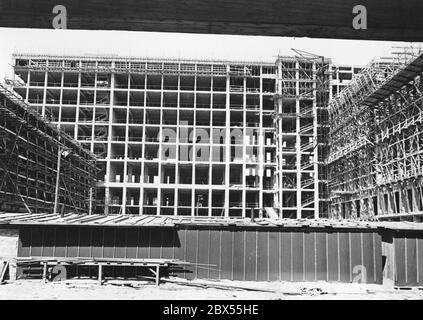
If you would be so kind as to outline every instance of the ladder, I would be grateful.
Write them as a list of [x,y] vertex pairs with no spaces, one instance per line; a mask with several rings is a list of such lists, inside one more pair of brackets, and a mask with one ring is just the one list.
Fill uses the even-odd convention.
[[313,203],[314,203],[314,197],[309,197],[303,200],[302,201],[301,203],[302,207],[306,207]]
[[300,128],[299,133],[302,134],[312,134],[312,132],[310,133],[307,132],[309,131],[313,131],[313,124],[309,124],[309,125],[304,126]]
[[314,178],[309,178],[311,179],[303,180],[301,183],[301,187],[304,188],[308,187],[309,186],[314,184]]

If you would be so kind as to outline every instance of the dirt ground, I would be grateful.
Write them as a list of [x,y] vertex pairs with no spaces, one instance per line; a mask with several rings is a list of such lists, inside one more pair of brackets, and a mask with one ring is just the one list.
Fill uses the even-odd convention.
[[[411,290],[401,290],[380,285],[347,284],[318,282],[308,283],[272,282],[212,281],[190,281],[191,284],[204,284],[230,286],[242,286],[251,290],[220,289],[209,287],[195,287],[172,283],[163,283],[158,287],[151,282],[141,281],[134,281],[112,280],[105,282],[101,287],[95,280],[83,279],[76,279],[59,282],[52,282],[44,283],[40,280],[19,280],[0,285],[0,300],[32,299],[41,300],[63,299],[76,300],[94,300],[113,299],[118,300],[122,299],[129,300],[178,300],[191,299],[198,300],[221,299],[239,299],[268,300],[279,299],[283,300],[302,299],[311,299],[315,300],[326,299],[356,300],[393,299],[405,300],[412,299],[423,299],[423,290],[415,288]],[[182,279],[173,279],[180,281],[187,281]]]

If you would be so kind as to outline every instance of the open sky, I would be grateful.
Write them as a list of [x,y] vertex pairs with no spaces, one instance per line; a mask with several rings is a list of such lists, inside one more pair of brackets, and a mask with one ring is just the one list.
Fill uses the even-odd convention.
[[[3,82],[4,77],[13,74],[10,65],[12,61],[11,56],[13,52],[52,54],[95,54],[174,58],[212,59],[249,61],[247,60],[272,62],[278,54],[285,55],[294,55],[293,48],[332,58],[334,63],[360,66],[365,65],[373,58],[379,56],[388,56],[392,50],[392,46],[409,46],[411,43],[378,41],[344,40],[251,36],[217,35],[166,33],[126,31],[95,31],[73,30],[35,29],[0,28],[1,45],[0,50],[0,82]],[[415,43],[419,47],[422,43]]]

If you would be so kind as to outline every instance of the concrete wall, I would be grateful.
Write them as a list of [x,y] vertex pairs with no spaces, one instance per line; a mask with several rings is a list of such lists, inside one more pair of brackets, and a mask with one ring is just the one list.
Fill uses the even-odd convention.
[[[19,229],[0,229],[0,262],[9,261],[9,274],[10,280],[16,280],[16,258],[18,253],[19,233]],[[4,265],[1,263],[1,267]]]

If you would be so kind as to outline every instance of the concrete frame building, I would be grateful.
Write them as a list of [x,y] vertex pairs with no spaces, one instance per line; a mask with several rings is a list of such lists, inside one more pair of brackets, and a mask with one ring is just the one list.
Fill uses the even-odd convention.
[[288,218],[315,218],[327,215],[328,196],[324,161],[328,153],[327,137],[328,133],[327,101],[331,95],[330,60],[279,56],[276,62],[203,61],[95,56],[60,56],[17,54],[13,56],[15,76],[13,83],[14,89],[36,110],[97,155],[99,168],[96,212],[161,215],[243,217],[258,216],[263,213]]
[[351,81],[355,75],[361,72],[363,68],[362,66],[340,65],[331,65],[331,97],[335,96],[341,92],[341,90],[345,88]]

